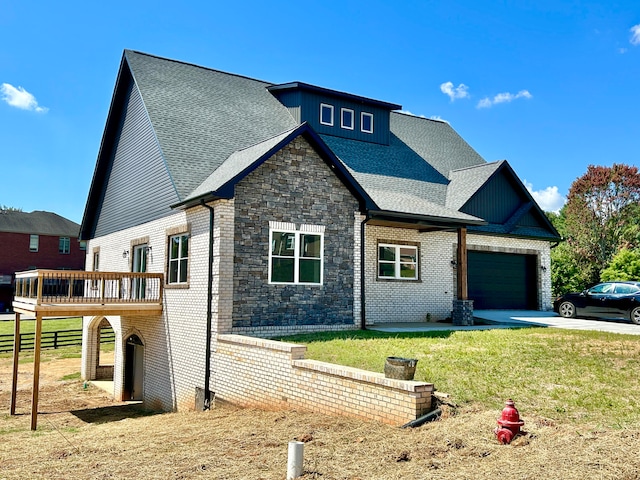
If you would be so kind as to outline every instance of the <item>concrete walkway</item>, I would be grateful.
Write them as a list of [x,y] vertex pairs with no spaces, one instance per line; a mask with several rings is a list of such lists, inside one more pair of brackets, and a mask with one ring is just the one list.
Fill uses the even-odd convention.
[[554,311],[531,311],[521,310],[517,311],[509,310],[474,310],[474,317],[478,324],[471,326],[455,326],[450,323],[405,323],[383,324],[367,327],[372,330],[387,332],[449,331],[456,330],[482,330],[500,328],[547,327],[583,330],[593,330],[614,333],[640,335],[640,325],[636,325],[628,320],[620,319],[604,319],[600,320],[580,319],[566,319],[559,316]]

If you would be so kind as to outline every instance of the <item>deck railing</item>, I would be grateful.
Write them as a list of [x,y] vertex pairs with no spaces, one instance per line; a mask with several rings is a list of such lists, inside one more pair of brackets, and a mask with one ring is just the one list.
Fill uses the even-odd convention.
[[68,305],[73,304],[96,305],[140,304],[145,303],[162,304],[163,286],[164,275],[157,273],[108,272],[94,272],[63,270],[33,270],[16,273],[16,281],[15,301],[35,305]]

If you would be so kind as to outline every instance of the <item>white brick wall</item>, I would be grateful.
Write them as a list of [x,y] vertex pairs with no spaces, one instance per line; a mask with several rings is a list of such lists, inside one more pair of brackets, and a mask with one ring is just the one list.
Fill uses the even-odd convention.
[[[137,334],[144,343],[144,400],[148,407],[168,410],[194,408],[195,388],[204,386],[209,234],[209,210],[201,206],[185,211],[179,211],[165,218],[89,241],[87,252],[87,268],[92,269],[94,247],[100,249],[100,271],[131,271],[131,254],[123,259],[123,251],[131,251],[132,240],[146,238],[151,248],[147,271],[166,273],[167,231],[186,225],[190,227],[189,288],[165,288],[163,314],[158,316],[107,317],[116,334],[114,385],[116,399],[123,396],[123,355],[126,340],[130,334]],[[390,322],[424,322],[428,313],[433,321],[449,317],[455,292],[455,279],[451,261],[455,256],[456,233],[452,232],[421,233],[415,230],[367,226],[365,242],[365,284],[367,324]],[[234,210],[233,200],[222,200],[215,203],[212,321],[214,334],[212,352],[216,352],[215,334],[242,333],[264,336],[287,333],[287,327],[269,327],[240,331],[232,329]],[[420,245],[420,282],[380,281],[376,280],[377,244],[379,240],[389,242],[414,242]],[[469,235],[467,240],[469,249],[485,249],[538,255],[540,263],[546,270],[540,269],[540,306],[550,309],[550,260],[548,243],[540,241]],[[86,317],[84,321],[82,375],[86,379],[94,378],[97,351],[96,330],[101,317]],[[354,216],[355,255],[354,324],[329,326],[323,328],[337,330],[358,327],[360,319],[360,214]],[[230,379],[233,372],[224,372],[223,366],[212,364],[212,375]],[[295,326],[290,333],[318,329],[312,326]]]
[[[148,237],[151,248],[147,268],[148,272],[166,273],[167,229],[190,224],[189,288],[165,288],[163,314],[158,316],[107,317],[117,335],[114,370],[114,391],[116,398],[121,398],[123,385],[123,360],[124,344],[129,335],[134,333],[140,337],[144,344],[144,393],[145,403],[149,408],[176,409],[193,408],[195,386],[202,386],[204,382],[206,328],[206,313],[209,235],[209,211],[202,206],[185,211],[180,211],[159,220],[91,240],[87,249],[87,269],[92,267],[93,248],[100,247],[100,271],[131,271],[131,253],[128,258],[123,258],[123,251],[131,249],[131,240]],[[91,378],[95,373],[96,346],[91,326],[96,327],[100,320],[85,316],[84,325],[82,371],[83,378]]]
[[[421,233],[416,230],[366,225],[365,256],[366,260],[365,279],[366,322],[368,325],[393,322],[425,322],[429,313],[431,321],[442,320],[450,316],[453,300],[456,294],[455,273],[450,261],[456,259],[457,232],[429,232]],[[533,254],[538,255],[540,265],[545,267],[539,269],[539,289],[540,295],[538,309],[551,309],[550,250],[548,242],[542,241],[471,234],[467,236],[467,250],[483,249],[488,251]],[[379,242],[419,243],[419,259],[420,281],[381,281],[377,279],[377,246]]]

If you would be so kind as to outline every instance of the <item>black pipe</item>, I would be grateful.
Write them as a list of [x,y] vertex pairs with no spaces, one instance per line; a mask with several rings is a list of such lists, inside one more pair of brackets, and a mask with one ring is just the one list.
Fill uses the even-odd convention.
[[436,408],[436,409],[424,415],[401,426],[401,428],[405,428],[409,427],[413,428],[418,427],[427,422],[433,421],[438,419],[442,413],[442,411],[440,408]]
[[209,227],[208,278],[207,312],[206,329],[205,368],[204,391],[203,411],[210,410],[210,398],[211,394],[210,389],[211,360],[212,320],[212,308],[213,292],[212,288],[213,268],[213,250],[214,208],[208,205],[202,199],[201,205],[210,211]]
[[360,227],[361,232],[360,233],[361,238],[360,253],[360,295],[361,313],[361,317],[360,321],[362,330],[366,330],[366,322],[365,299],[365,230],[365,224],[368,218],[369,217],[365,217],[365,219],[361,222]]

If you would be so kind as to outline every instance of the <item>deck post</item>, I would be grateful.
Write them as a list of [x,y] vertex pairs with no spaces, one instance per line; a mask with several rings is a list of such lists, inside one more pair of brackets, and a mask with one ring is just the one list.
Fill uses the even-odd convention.
[[38,404],[39,384],[40,358],[42,326],[42,316],[40,313],[36,313],[36,328],[34,342],[34,358],[33,381],[31,417],[31,430],[35,431],[37,427]]
[[10,405],[10,415],[15,415],[16,408],[17,390],[18,368],[20,345],[21,342],[20,337],[20,313],[16,312],[15,314],[14,329],[14,339],[13,356],[12,385]]

